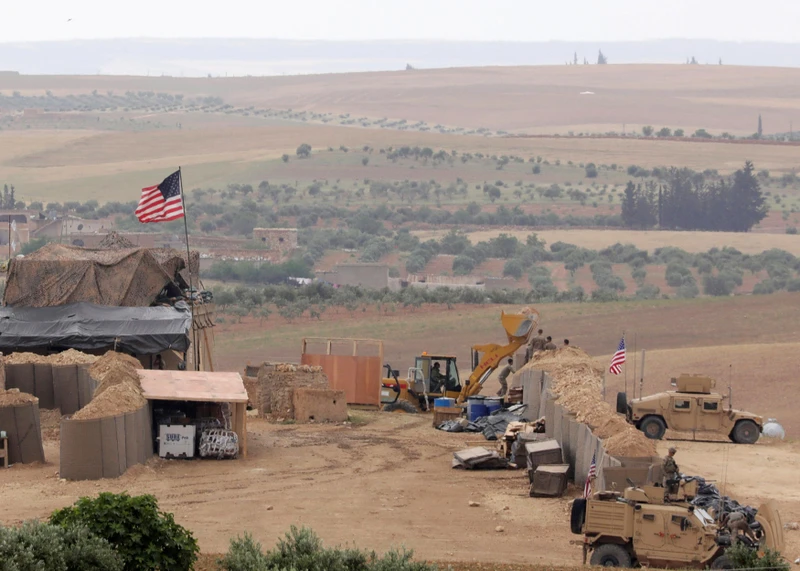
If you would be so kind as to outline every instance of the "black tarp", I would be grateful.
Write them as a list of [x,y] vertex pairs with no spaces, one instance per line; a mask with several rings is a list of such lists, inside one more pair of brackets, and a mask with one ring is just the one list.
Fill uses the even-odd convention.
[[183,352],[189,349],[189,333],[192,321],[191,312],[186,304],[181,302],[174,307],[113,307],[96,305],[88,303],[77,303],[59,306],[35,308],[29,307],[0,307],[0,351],[7,353],[18,351],[41,349],[63,349],[90,350],[112,348],[136,354],[155,354],[168,349]]

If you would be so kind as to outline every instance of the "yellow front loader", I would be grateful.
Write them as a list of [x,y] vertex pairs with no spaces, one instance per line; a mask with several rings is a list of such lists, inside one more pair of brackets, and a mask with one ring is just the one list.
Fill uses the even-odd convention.
[[[435,398],[448,397],[456,399],[458,403],[464,403],[468,397],[479,394],[484,383],[505,358],[512,356],[519,348],[525,345],[538,324],[539,316],[537,310],[526,308],[522,313],[501,313],[501,322],[505,330],[508,343],[503,345],[492,343],[471,346],[473,371],[469,378],[462,383],[457,369],[455,357],[425,353],[415,358],[414,367],[409,367],[406,378],[400,378],[400,371],[392,369],[390,365],[385,365],[388,375],[382,380],[381,393],[381,401],[384,411],[395,412],[415,412],[432,410]],[[438,375],[431,373],[437,364]]]

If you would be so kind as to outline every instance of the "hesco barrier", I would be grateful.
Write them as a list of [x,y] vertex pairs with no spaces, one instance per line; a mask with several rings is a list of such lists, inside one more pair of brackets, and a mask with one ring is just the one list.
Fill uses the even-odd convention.
[[52,365],[52,374],[56,407],[65,415],[73,414],[88,404],[92,397],[96,384],[94,380],[88,375],[88,365],[71,365]]
[[44,453],[42,444],[40,419],[38,401],[23,404],[0,407],[0,427],[7,432],[8,444],[9,463],[23,463],[44,462]]
[[[641,474],[653,473],[651,466],[660,460],[656,458],[617,458],[606,453],[601,439],[594,435],[588,425],[577,421],[574,415],[556,402],[556,397],[549,391],[553,381],[548,374],[539,370],[527,369],[519,372],[518,377],[523,388],[523,401],[533,411],[539,410],[539,417],[545,417],[545,428],[547,436],[555,439],[562,448],[565,462],[569,462],[571,479],[578,484],[585,484],[593,457],[596,463],[597,474],[594,490],[601,490],[613,482],[619,489],[619,482],[623,482],[623,488],[628,477],[634,478],[638,484],[642,479]],[[605,468],[609,468],[609,478],[606,478]]]
[[82,420],[62,419],[61,424],[60,467],[60,477],[69,480],[89,480],[118,477],[133,465],[144,463],[153,455],[153,441],[149,404],[134,412],[103,418]]
[[54,365],[46,363],[28,363],[24,364],[5,364],[6,388],[17,388],[22,392],[36,396],[39,400],[39,407],[43,409],[60,409],[62,414],[72,414],[87,404],[92,398],[96,383],[88,374],[88,364]]

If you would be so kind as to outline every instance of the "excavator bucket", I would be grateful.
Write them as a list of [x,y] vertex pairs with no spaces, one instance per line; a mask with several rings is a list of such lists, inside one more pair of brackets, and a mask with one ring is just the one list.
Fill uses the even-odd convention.
[[507,334],[509,341],[519,340],[523,340],[527,339],[530,333],[538,323],[539,317],[538,312],[531,311],[524,314],[506,314],[504,311],[501,315],[501,322]]

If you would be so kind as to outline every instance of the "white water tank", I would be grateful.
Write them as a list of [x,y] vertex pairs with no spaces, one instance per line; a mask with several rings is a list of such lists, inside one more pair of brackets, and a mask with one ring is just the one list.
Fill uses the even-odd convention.
[[774,419],[768,419],[767,423],[765,423],[763,427],[762,434],[767,437],[776,438],[783,440],[785,437],[785,431],[783,427]]

